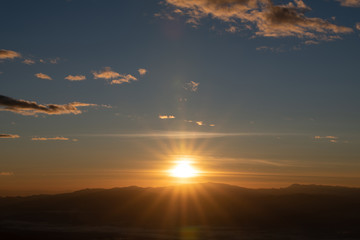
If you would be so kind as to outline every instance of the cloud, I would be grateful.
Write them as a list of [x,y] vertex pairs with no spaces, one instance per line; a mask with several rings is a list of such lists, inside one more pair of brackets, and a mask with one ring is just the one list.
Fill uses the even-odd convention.
[[0,134],[0,139],[3,138],[19,138],[20,136],[16,134]]
[[110,67],[105,67],[104,70],[98,71],[100,72],[93,71],[94,78],[97,79],[101,78],[107,80],[111,80],[110,83],[111,84],[117,84],[128,83],[131,81],[136,81],[137,79],[137,78],[130,74],[126,74],[128,75],[117,73],[119,72],[112,71]]
[[314,139],[320,140],[322,139],[329,140],[329,142],[333,143],[337,143],[338,141],[338,137],[334,136],[314,136]]
[[167,5],[181,10],[183,15],[185,13],[192,22],[198,22],[203,18],[210,17],[229,24],[240,29],[253,29],[253,36],[274,37],[272,38],[287,37],[308,38],[326,40],[330,40],[337,39],[339,34],[351,33],[353,30],[350,28],[333,24],[320,18],[310,17],[305,16],[305,13],[311,10],[302,0],[295,0],[287,4],[275,5],[272,0],[186,0],[166,0]]
[[234,33],[238,31],[238,28],[234,26],[231,26],[224,31],[226,31],[232,33]]
[[159,119],[175,119],[175,116],[171,115],[159,115],[159,117],[158,115]]
[[197,83],[193,81],[188,82],[190,83],[185,83],[185,87],[184,87],[185,89],[190,91],[195,92],[198,90],[198,85],[199,87],[200,83]]
[[[62,105],[54,104],[41,105],[35,102],[14,99],[6,96],[0,95],[0,111],[8,111],[16,113],[23,115],[29,115],[46,114],[51,115],[74,114],[80,114],[83,112],[77,108],[81,107],[99,106],[95,104],[84,103],[78,102],[74,102]],[[102,107],[108,107],[107,105]]]
[[31,59],[26,59],[22,62],[25,64],[30,65],[35,64],[35,61]]
[[12,172],[0,172],[0,176],[11,176],[15,174]]
[[204,125],[203,121],[197,121],[196,124],[200,126],[203,126]]
[[306,45],[315,45],[319,44],[319,42],[312,40],[308,40],[304,42]]
[[258,132],[260,133],[246,132],[231,133],[223,132],[201,132],[179,131],[154,131],[152,132],[139,133],[115,134],[88,134],[85,136],[106,137],[110,137],[133,138],[168,138],[191,139],[211,138],[234,137],[249,137],[284,136],[301,136],[304,134],[290,133],[264,133]]
[[64,78],[70,81],[81,81],[86,79],[87,78],[83,75],[73,75],[75,76],[71,75],[69,75],[66,77]]
[[50,138],[44,137],[35,137],[31,138],[31,140],[36,141],[47,141],[51,140],[62,141],[68,141],[69,139],[70,138],[60,137],[54,137]]
[[274,47],[264,46],[260,46],[255,49],[258,51],[269,51],[279,53],[279,52],[283,52],[285,50],[280,47]]
[[145,75],[147,72],[147,70],[142,68],[139,68],[138,71],[141,76]]
[[105,67],[104,70],[102,70],[98,72],[94,71],[92,72],[94,76],[95,79],[99,79],[100,78],[105,79],[109,80],[107,79],[112,79],[117,78],[121,76],[122,75],[116,72],[112,71],[110,67]]
[[185,122],[192,123],[194,123],[199,126],[206,126],[213,127],[216,125],[214,124],[207,124],[203,122],[205,121],[197,121],[189,120],[185,120]]
[[316,136],[313,138],[318,139],[336,139],[339,137],[333,136]]
[[21,54],[17,52],[10,50],[0,49],[0,59],[15,59],[13,58],[21,57]]
[[55,59],[51,59],[48,61],[52,64],[57,64],[58,63],[60,59],[58,58],[53,58]]
[[336,1],[340,2],[341,7],[342,6],[349,7],[360,7],[360,0],[338,0]]
[[130,81],[137,81],[137,78],[131,75],[132,74],[128,74],[126,75],[121,75],[121,78],[117,79],[111,80],[110,84],[115,84],[130,83]]
[[359,22],[358,23],[357,22],[355,26],[356,28],[356,29],[360,31],[360,22]]
[[52,80],[53,79],[49,76],[45,74],[41,73],[38,73],[34,75],[37,76],[35,77],[42,79]]

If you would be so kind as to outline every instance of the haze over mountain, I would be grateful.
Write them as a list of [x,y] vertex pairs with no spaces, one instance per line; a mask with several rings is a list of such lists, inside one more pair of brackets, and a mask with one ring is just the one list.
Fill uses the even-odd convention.
[[[0,231],[3,236],[11,236],[7,239],[48,239],[44,236],[54,235],[54,239],[113,239],[122,239],[126,234],[127,239],[182,239],[180,235],[185,230],[192,234],[197,234],[198,238],[185,238],[189,239],[221,239],[221,234],[226,235],[228,239],[240,239],[231,237],[240,236],[238,231],[242,231],[245,240],[256,236],[260,239],[272,239],[265,238],[266,234],[272,234],[279,239],[283,236],[307,236],[307,240],[313,237],[317,239],[341,239],[345,237],[357,239],[360,235],[358,224],[360,220],[360,189],[343,187],[295,184],[286,188],[274,189],[249,189],[225,184],[213,183],[200,183],[168,187],[144,188],[133,186],[121,188],[105,189],[86,189],[70,193],[54,195],[40,195],[24,197],[0,197]],[[209,234],[213,234],[213,238],[207,238]]]

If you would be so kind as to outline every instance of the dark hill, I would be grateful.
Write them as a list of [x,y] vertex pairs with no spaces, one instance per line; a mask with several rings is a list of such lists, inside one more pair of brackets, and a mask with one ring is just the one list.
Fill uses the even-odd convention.
[[267,229],[292,230],[319,233],[345,234],[359,236],[358,224],[360,223],[360,189],[354,188],[311,185],[293,185],[287,188],[275,189],[249,189],[224,184],[210,183],[196,184],[156,188],[127,187],[110,189],[88,189],[66,194],[0,198],[0,221],[2,229],[6,229],[9,223],[43,223],[55,225],[88,226],[113,226],[127,228],[166,229],[166,230],[177,229],[184,226],[223,227],[238,229]]

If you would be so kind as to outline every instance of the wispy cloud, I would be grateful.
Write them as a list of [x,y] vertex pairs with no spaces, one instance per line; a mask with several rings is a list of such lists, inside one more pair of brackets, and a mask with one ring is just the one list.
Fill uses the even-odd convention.
[[360,31],[360,22],[359,22],[358,23],[357,22],[355,26],[356,28],[356,29]]
[[26,59],[22,62],[25,64],[30,65],[35,64],[35,61],[31,59]]
[[162,120],[167,119],[175,119],[175,116],[173,115],[159,115],[159,117],[158,115],[159,119],[164,119]]
[[147,70],[143,68],[139,68],[138,71],[141,76],[145,75],[147,72]]
[[198,81],[198,83],[193,81],[191,81],[187,83],[186,82],[184,88],[187,90],[194,92],[196,92],[197,91],[200,84]]
[[50,141],[48,140],[53,141],[68,141],[69,139],[70,138],[60,137],[49,137],[51,138],[45,137],[32,137],[31,140],[36,141]]
[[130,74],[126,74],[128,75],[121,75],[121,78],[117,79],[115,79],[111,80],[110,84],[115,84],[130,83],[130,81],[135,81],[138,79]]
[[302,134],[292,133],[262,133],[240,132],[236,133],[218,132],[201,132],[179,131],[152,131],[154,132],[134,133],[130,133],[108,134],[88,134],[84,136],[108,137],[132,138],[164,138],[187,139],[192,139],[211,138],[234,137],[253,137],[272,136],[270,137],[277,136],[302,136]]
[[16,58],[21,57],[21,54],[17,52],[10,50],[0,49],[0,59],[12,59]]
[[70,81],[81,81],[86,79],[87,78],[83,75],[69,75],[66,77],[64,78]]
[[131,81],[136,81],[137,79],[137,78],[130,74],[121,74],[112,70],[110,67],[105,67],[104,70],[98,71],[99,72],[94,71],[92,72],[94,76],[94,79],[100,79],[111,80],[110,83],[111,84],[117,84],[128,83]]
[[[43,105],[35,102],[23,100],[19,100],[11,98],[6,96],[0,95],[0,111],[8,111],[16,113],[23,115],[29,115],[46,114],[51,115],[74,114],[80,114],[83,112],[78,107],[100,106],[96,104],[83,103],[79,102],[74,102],[62,105],[56,104],[49,104]],[[107,107],[106,105],[102,107]]]
[[48,75],[42,73],[39,73],[35,74],[36,77],[42,79],[52,80],[52,78]]
[[285,52],[283,51],[285,50],[280,47],[276,47],[264,46],[260,46],[255,49],[258,51],[269,51],[278,53],[283,52]]
[[214,124],[207,124],[203,121],[197,121],[189,120],[185,120],[185,122],[192,123],[194,123],[199,126],[206,126],[213,127],[216,125]]
[[314,139],[320,140],[323,139],[330,141],[328,142],[336,143],[338,141],[338,137],[334,136],[314,136]]
[[0,172],[0,176],[11,176],[15,174],[12,172]]
[[19,138],[20,136],[16,134],[0,134],[0,139],[5,138],[13,138],[11,139],[15,138]]
[[209,0],[166,0],[167,5],[181,10],[182,13],[188,16],[192,23],[199,23],[202,18],[210,17],[221,21],[243,30],[251,29],[253,36],[274,37],[274,38],[285,37],[311,38],[314,39],[328,40],[337,39],[339,34],[351,33],[353,30],[347,27],[337,25],[320,18],[310,17],[305,16],[305,13],[311,10],[302,0],[296,0],[292,1],[287,4],[275,5],[272,0],[229,0],[225,1]]
[[341,7],[342,6],[349,7],[360,7],[360,0],[338,0],[336,1],[340,2]]

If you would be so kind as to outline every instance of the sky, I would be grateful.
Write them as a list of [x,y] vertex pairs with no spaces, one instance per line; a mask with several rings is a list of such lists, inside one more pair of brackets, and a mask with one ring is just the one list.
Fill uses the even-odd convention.
[[179,161],[188,160],[200,174],[187,182],[219,182],[254,188],[271,187],[285,187],[293,183],[337,185],[360,187],[360,127],[359,123],[360,5],[360,0],[282,0],[129,0],[119,1],[81,0],[31,1],[5,0],[0,3],[1,13],[0,20],[0,195],[17,195],[71,191],[84,188],[107,188],[134,185],[147,187],[177,184],[180,180],[169,176],[169,170]]

